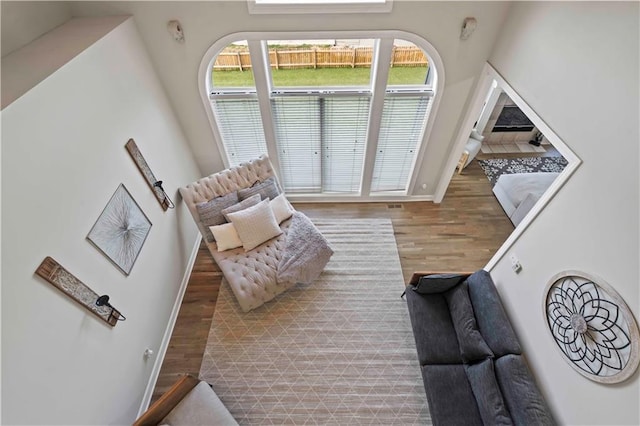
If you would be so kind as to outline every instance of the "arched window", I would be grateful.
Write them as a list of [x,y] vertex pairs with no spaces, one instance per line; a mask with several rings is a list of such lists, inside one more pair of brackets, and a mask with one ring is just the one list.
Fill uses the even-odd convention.
[[[441,77],[430,44],[415,36],[397,32],[381,32],[374,34],[329,39],[297,34],[258,35],[253,33],[227,37],[213,46],[204,58],[206,101],[215,134],[227,165],[232,166],[265,153],[269,154],[286,192],[293,195],[319,194],[324,196],[371,197],[383,195],[405,196],[409,195],[415,180],[416,164],[426,142],[425,134]],[[339,37],[346,34],[330,34]]]

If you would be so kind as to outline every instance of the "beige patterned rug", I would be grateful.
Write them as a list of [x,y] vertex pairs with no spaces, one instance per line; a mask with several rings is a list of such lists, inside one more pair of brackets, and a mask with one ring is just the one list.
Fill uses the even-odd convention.
[[311,285],[298,285],[254,311],[242,313],[228,285],[224,282],[221,288],[199,377],[212,384],[215,391],[240,424],[403,424],[431,424],[406,303],[400,296],[404,287],[402,273],[391,222],[387,219],[317,219],[313,221],[329,241],[335,253],[320,278]]

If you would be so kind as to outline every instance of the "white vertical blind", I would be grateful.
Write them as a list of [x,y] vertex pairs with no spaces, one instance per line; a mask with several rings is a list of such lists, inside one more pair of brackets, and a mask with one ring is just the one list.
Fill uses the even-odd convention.
[[221,138],[227,152],[228,159],[231,166],[250,160],[268,152],[265,140],[263,126],[257,98],[243,98],[241,99],[212,99],[212,106],[216,119]]
[[395,191],[406,191],[408,186],[408,180],[416,153],[423,135],[431,99],[430,95],[410,96],[388,96],[385,98],[382,116],[375,162],[371,186],[371,192]]
[[349,96],[347,97],[331,97],[322,99],[322,180],[323,192],[352,193],[358,193],[360,189],[368,124],[370,98],[362,96]]
[[280,174],[285,192],[298,193],[316,193],[321,192],[321,140],[320,105],[318,97],[296,96],[272,98],[271,102],[273,110],[277,149],[280,165]]
[[286,192],[313,193],[357,193],[360,188],[369,111],[369,98],[365,96],[285,96],[273,97],[272,104],[274,114],[276,138],[283,185]]

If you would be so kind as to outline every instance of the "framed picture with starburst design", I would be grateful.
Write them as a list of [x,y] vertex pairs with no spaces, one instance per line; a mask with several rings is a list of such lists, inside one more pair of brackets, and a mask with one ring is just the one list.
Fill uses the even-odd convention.
[[120,184],[102,212],[87,236],[88,240],[100,251],[120,270],[126,275],[129,274],[139,254],[151,228],[152,224],[123,184]]
[[552,277],[548,285],[544,302],[545,315],[548,328],[565,361],[575,370],[585,377],[596,382],[609,384],[622,382],[632,376],[638,367],[640,361],[639,344],[639,329],[633,314],[623,299],[614,288],[599,277],[579,271],[564,271]]

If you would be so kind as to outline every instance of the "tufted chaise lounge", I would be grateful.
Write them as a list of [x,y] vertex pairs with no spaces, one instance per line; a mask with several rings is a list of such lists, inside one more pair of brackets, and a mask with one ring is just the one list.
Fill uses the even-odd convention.
[[[295,282],[278,282],[277,277],[278,268],[286,243],[286,239],[292,219],[287,219],[279,225],[284,233],[247,252],[241,247],[235,249],[219,252],[215,242],[205,243],[230,285],[242,310],[246,312],[260,306],[296,284]],[[249,188],[257,181],[263,181],[275,175],[268,157],[263,155],[259,158],[222,171],[200,179],[179,189],[182,196],[203,236],[206,231],[200,220],[196,205],[241,189]]]

